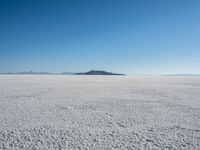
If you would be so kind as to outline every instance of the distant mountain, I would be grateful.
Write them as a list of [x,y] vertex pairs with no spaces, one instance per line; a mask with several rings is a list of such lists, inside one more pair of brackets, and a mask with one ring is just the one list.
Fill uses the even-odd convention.
[[74,75],[124,75],[126,74],[122,74],[109,72],[97,70],[93,70],[83,73],[77,73]]
[[92,70],[84,73],[82,73],[66,72],[58,73],[41,72],[35,72],[31,71],[25,72],[27,71],[22,72],[18,72],[14,73],[13,72],[1,73],[0,74],[17,75],[126,75],[124,74],[115,73],[109,72],[96,70]]

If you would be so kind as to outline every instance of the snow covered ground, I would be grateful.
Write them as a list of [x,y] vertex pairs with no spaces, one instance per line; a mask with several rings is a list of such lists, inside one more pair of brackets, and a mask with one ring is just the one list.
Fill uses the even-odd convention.
[[69,149],[89,149],[93,150],[100,149],[164,149],[189,149],[193,150],[200,149],[200,77],[142,77],[120,76],[78,76],[46,75],[0,75],[0,149],[17,149],[21,150],[25,149],[30,150],[40,149],[43,150],[50,149],[54,150]]

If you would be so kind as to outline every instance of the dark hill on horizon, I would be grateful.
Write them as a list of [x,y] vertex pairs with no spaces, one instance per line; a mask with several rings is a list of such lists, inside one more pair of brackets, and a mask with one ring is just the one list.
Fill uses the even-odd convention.
[[109,72],[97,70],[93,70],[83,73],[77,73],[74,75],[124,75],[126,74],[122,74]]
[[97,70],[91,70],[91,71],[79,73],[67,72],[58,73],[42,72],[37,72],[29,71],[19,72],[13,73],[15,72],[0,73],[1,74],[16,75],[124,75],[126,74],[122,74],[109,72]]

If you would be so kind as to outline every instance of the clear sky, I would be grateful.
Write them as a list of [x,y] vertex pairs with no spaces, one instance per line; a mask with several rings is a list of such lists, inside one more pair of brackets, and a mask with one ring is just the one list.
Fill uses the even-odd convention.
[[0,0],[0,72],[36,71],[57,72],[72,72],[87,71],[91,69],[95,69],[130,74],[159,74],[182,73],[200,73],[200,0]]

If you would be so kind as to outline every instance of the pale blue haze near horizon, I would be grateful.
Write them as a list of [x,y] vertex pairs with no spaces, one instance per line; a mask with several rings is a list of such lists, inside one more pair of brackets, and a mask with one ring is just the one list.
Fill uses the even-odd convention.
[[0,0],[0,72],[18,72],[22,71],[51,72],[80,72],[95,69],[130,74],[179,74],[183,73],[200,74],[200,0],[72,0]]

